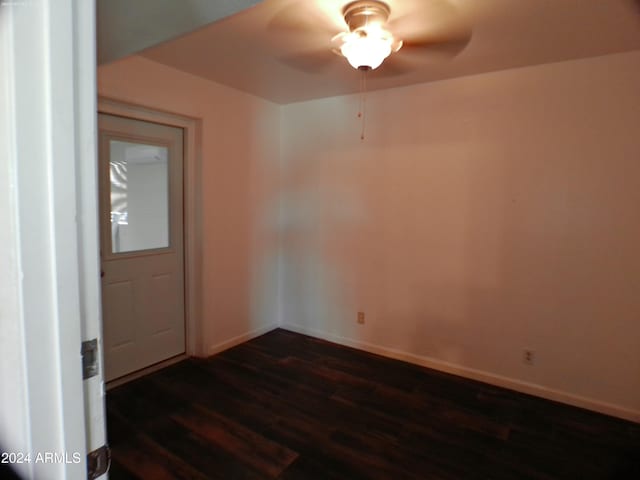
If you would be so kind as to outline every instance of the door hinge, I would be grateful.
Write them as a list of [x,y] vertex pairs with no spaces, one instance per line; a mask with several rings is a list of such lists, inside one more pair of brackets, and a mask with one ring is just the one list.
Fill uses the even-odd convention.
[[104,445],[92,451],[87,454],[87,470],[88,479],[91,480],[95,479],[108,472],[111,464],[111,451],[109,447]]
[[98,343],[97,339],[94,339],[82,342],[81,352],[82,358],[82,365],[83,379],[87,379],[92,377],[98,375]]

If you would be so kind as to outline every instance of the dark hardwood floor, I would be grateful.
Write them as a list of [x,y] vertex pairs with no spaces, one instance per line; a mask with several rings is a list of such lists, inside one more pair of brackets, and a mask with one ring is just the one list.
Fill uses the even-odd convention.
[[283,480],[384,479],[640,479],[640,425],[358,351],[283,330],[277,330],[203,361],[191,359],[107,392],[108,434],[113,456],[111,479],[278,479]]

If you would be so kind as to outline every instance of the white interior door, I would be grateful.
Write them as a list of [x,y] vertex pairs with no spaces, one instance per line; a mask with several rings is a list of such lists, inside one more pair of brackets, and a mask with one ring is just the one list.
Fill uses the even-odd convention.
[[102,287],[105,380],[110,381],[178,355],[185,353],[185,313],[183,231],[183,131],[179,128],[105,114],[99,114],[99,147]]

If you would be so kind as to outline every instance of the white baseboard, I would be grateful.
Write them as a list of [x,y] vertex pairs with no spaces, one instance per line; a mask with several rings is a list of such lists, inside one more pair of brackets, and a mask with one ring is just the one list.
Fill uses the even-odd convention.
[[640,423],[640,411],[546,387],[484,371],[478,370],[432,358],[413,354],[406,352],[331,334],[322,331],[284,322],[280,328],[326,340],[390,358],[404,361],[440,371],[456,375],[524,393],[613,416],[638,423]]
[[208,349],[208,355],[210,356],[228,349],[264,334],[279,327],[277,323],[274,323],[261,327],[211,346]]

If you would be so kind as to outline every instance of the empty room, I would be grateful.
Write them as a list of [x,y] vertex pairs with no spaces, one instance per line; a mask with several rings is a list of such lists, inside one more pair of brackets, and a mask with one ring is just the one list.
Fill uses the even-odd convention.
[[[74,181],[80,223],[70,217],[77,249],[77,334],[83,356],[73,373],[60,361],[60,377],[78,375],[82,467],[96,478],[129,479],[640,479],[640,3],[633,0],[357,0],[275,0],[235,2],[134,2],[98,0],[93,11],[74,16],[96,17],[95,46],[74,51],[97,65],[81,91],[92,115],[75,114],[77,138],[87,135],[89,153],[67,172]],[[21,444],[17,420],[0,416],[0,447],[12,470],[27,478],[77,478],[73,465],[18,465],[23,444],[34,454],[48,449],[32,428]],[[24,358],[25,379],[36,366],[28,352],[30,335],[38,336],[26,304],[35,297],[19,282],[8,293],[24,326],[4,338],[21,338],[26,353],[6,347],[6,358]],[[2,199],[20,214],[5,239],[19,258],[40,247],[20,244],[28,225],[20,220],[27,193],[21,182]],[[3,397],[34,422],[32,401],[46,386],[28,383]],[[6,385],[19,385],[19,372],[6,370],[0,377]],[[43,229],[60,245],[64,223]],[[60,411],[68,407],[69,386],[60,388]],[[38,271],[24,261],[9,274]],[[56,448],[73,457],[75,448]]]

